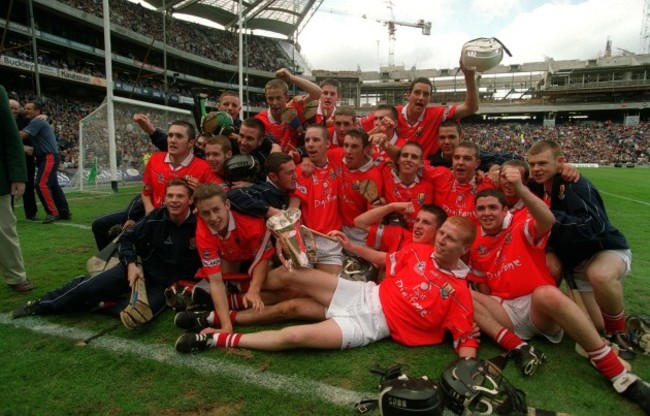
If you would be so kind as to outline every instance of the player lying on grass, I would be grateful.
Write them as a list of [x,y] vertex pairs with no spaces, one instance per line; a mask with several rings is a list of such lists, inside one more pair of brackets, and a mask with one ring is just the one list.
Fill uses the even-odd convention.
[[277,330],[245,334],[235,333],[219,333],[218,329],[208,328],[198,334],[186,333],[176,341],[177,352],[188,353],[218,347],[239,347],[275,351],[295,348],[346,349],[366,345],[389,336],[398,342],[410,346],[429,345],[441,343],[447,330],[453,335],[455,349],[460,356],[475,356],[478,344],[473,335],[473,310],[471,296],[464,280],[460,279],[470,270],[459,258],[468,251],[476,233],[476,227],[467,219],[454,217],[449,219],[438,229],[435,222],[422,228],[421,234],[414,235],[414,243],[397,252],[388,255],[386,261],[387,277],[382,283],[351,281],[314,269],[298,269],[293,272],[267,277],[267,286],[280,288],[295,284],[325,310],[325,321],[312,324],[292,326]]
[[474,242],[470,251],[470,264],[473,270],[469,278],[478,281],[480,292],[472,292],[475,310],[475,319],[482,332],[491,337],[513,356],[523,374],[530,377],[546,357],[525,341],[537,335],[543,336],[553,343],[560,343],[564,331],[585,349],[593,365],[606,377],[611,380],[616,391],[642,407],[646,412],[650,411],[650,387],[635,375],[628,373],[610,346],[602,340],[593,324],[577,305],[555,286],[555,281],[546,267],[545,246],[554,223],[555,217],[544,201],[536,197],[522,182],[521,173],[517,167],[505,166],[501,180],[510,184],[529,210],[529,217],[514,221],[502,192],[493,189],[483,190],[477,194],[475,202],[476,216],[480,224],[479,235]]
[[[138,279],[144,279],[151,315],[155,316],[165,308],[164,289],[176,281],[193,277],[199,268],[200,261],[195,245],[196,219],[190,210],[192,202],[192,190],[184,179],[172,179],[166,186],[164,206],[153,210],[148,216],[122,235],[119,242],[119,252],[120,264],[91,278],[81,276],[74,279],[62,287],[45,294],[39,299],[31,301],[13,311],[12,317],[17,318],[36,314],[40,315],[88,311],[96,311],[117,316],[126,308],[130,301],[123,296],[129,293]],[[138,258],[142,259],[142,270],[138,268]]]
[[[433,240],[428,239],[430,235],[435,235],[438,229],[446,219],[446,214],[438,207],[431,205],[425,205],[418,216],[412,232],[400,226],[379,226],[382,231],[376,231],[377,225],[369,228],[375,231],[371,232],[372,238],[381,239],[384,244],[377,250],[364,246],[353,245],[341,231],[334,231],[330,234],[338,238],[345,248],[356,254],[380,268],[385,268],[387,251],[392,253],[415,242],[433,245]],[[320,322],[326,319],[325,310],[321,303],[310,297],[301,297],[299,293],[295,298],[285,300],[273,305],[268,305],[260,312],[249,309],[238,311],[232,309],[229,313],[231,323],[239,325],[254,325],[267,324],[295,320]],[[194,309],[177,314],[176,323],[180,328],[192,331],[196,331],[209,327],[221,327],[221,332],[228,332],[229,324],[221,325],[218,315],[213,311],[207,310],[203,311]],[[366,222],[379,222],[381,218],[394,210],[389,206],[382,206],[361,215],[359,224]],[[410,203],[393,203],[405,205]]]

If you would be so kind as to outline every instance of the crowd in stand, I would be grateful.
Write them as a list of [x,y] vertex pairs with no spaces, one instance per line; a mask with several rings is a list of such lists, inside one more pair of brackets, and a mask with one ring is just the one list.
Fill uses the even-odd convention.
[[[172,35],[166,38],[168,45],[189,53],[226,64],[237,65],[238,51],[238,36],[234,33],[187,22],[174,18],[167,23],[167,32]],[[136,4],[123,0],[115,0],[110,2],[112,21],[118,25],[148,37],[152,37],[159,41],[163,40],[162,32],[163,26],[160,14]],[[289,63],[289,59],[274,39],[256,36],[247,36],[246,41],[246,47],[249,52],[247,66],[258,69],[272,71],[280,67],[286,67]],[[101,3],[82,0],[61,0],[62,2],[96,16],[103,17],[103,11]]]
[[[645,164],[649,163],[650,145],[650,126],[645,121],[636,126],[625,126],[619,123],[602,122],[559,123],[554,129],[532,124],[508,123],[470,123],[462,124],[465,136],[479,145],[482,150],[495,153],[512,152],[524,155],[531,145],[542,138],[556,140],[561,144],[569,160],[576,163],[598,163],[603,164],[624,163]],[[45,95],[43,99],[46,111],[54,126],[62,153],[62,168],[77,167],[79,152],[78,144],[79,136],[79,121],[98,106],[100,102],[75,99],[60,95],[53,96]],[[136,168],[143,155],[151,151],[146,140],[142,140],[140,132],[121,126],[125,132],[118,139],[124,139],[124,145],[121,152]],[[33,94],[26,92],[9,92],[20,101],[24,102],[33,98]],[[130,117],[116,117],[116,120],[130,120]]]
[[594,122],[590,121],[560,124],[553,128],[547,128],[537,124],[465,124],[464,129],[466,137],[474,141],[484,150],[490,152],[513,152],[521,154],[525,154],[532,144],[541,139],[549,139],[557,141],[561,144],[565,153],[571,161],[583,163],[598,163],[602,164],[621,163],[647,164],[649,160],[650,148],[650,128],[647,123],[642,122],[635,126],[626,126],[620,123],[604,122]]

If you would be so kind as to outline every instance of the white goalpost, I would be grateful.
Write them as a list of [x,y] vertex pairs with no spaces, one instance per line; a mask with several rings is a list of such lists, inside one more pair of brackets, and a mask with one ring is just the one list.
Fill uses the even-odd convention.
[[[175,120],[184,120],[194,124],[192,111],[119,97],[113,97],[115,136],[115,157],[117,168],[117,181],[123,184],[141,181],[145,166],[149,156],[157,150],[151,143],[149,136],[141,130],[133,120],[133,115],[137,113],[144,113],[150,118],[154,125],[166,132],[168,124]],[[109,134],[107,99],[99,107],[80,121],[79,126],[79,147],[78,168],[76,173],[68,185],[67,189],[109,191],[111,187],[111,182]]]

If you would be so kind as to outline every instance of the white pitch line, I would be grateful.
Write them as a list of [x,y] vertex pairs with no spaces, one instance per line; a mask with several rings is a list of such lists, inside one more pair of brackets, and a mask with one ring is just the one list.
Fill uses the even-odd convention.
[[56,221],[55,223],[54,221],[54,225],[61,226],[65,226],[69,227],[78,228],[86,230],[91,230],[92,228],[91,226],[87,225],[80,224],[67,222]]
[[[374,397],[374,393],[365,393],[352,391],[296,376],[287,376],[273,373],[268,371],[262,372],[256,371],[248,367],[228,362],[224,360],[208,358],[198,355],[182,355],[174,351],[172,346],[156,344],[147,344],[108,335],[104,335],[89,342],[89,347],[115,352],[134,355],[141,359],[150,359],[177,367],[187,368],[207,375],[226,377],[248,384],[266,389],[310,398],[316,396],[323,400],[342,407],[349,407],[351,412],[354,404],[365,398]],[[42,334],[80,341],[92,336],[96,333],[82,329],[61,326],[37,317],[29,317],[13,320],[6,314],[0,314],[0,324],[23,328]]]
[[634,202],[642,205],[649,206],[650,206],[650,203],[648,202],[638,200],[626,197],[620,195],[614,194],[607,192],[601,190],[600,193],[604,194],[621,199],[622,199]]

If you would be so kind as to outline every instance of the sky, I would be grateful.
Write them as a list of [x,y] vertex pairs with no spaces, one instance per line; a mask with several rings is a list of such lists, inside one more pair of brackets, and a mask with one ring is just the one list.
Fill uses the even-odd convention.
[[641,33],[644,1],[640,0],[419,0],[392,0],[394,20],[385,0],[326,0],[297,38],[303,54],[312,69],[341,70],[377,70],[388,63],[389,47],[387,27],[374,19],[414,23],[421,19],[432,22],[431,36],[424,36],[420,28],[397,25],[395,47],[395,65],[403,65],[406,69],[449,68],[457,67],[461,49],[466,41],[479,37],[496,37],[504,43],[512,53],[512,57],[504,56],[503,64],[545,61],[546,56],[555,59],[592,59],[603,56],[607,40],[612,40],[612,55],[621,54],[620,48],[636,53],[642,53]]

